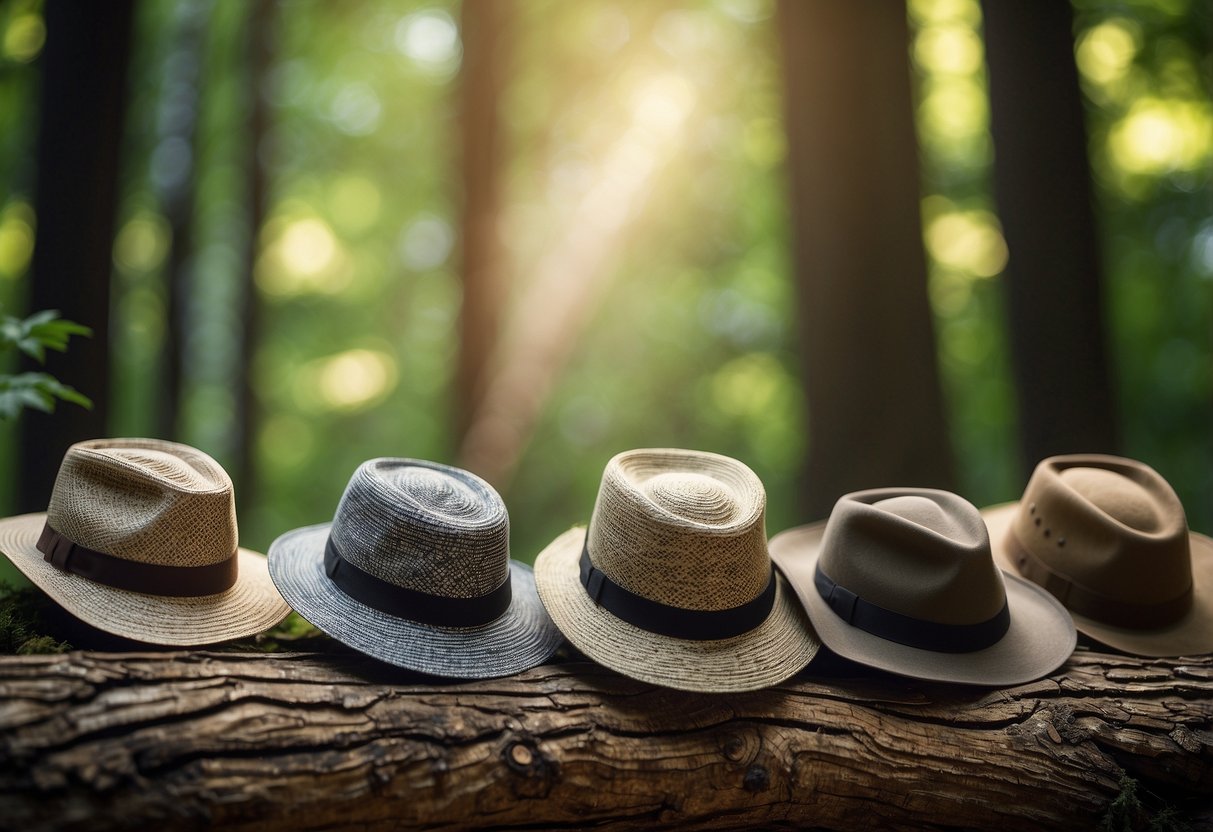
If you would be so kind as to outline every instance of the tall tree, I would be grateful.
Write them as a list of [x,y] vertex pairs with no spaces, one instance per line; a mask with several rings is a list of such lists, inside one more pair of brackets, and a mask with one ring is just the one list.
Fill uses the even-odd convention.
[[904,5],[897,3],[853,3],[842,0],[780,0],[778,29],[782,40],[791,199],[793,258],[798,294],[798,321],[809,413],[804,502],[806,518],[825,517],[838,496],[850,490],[883,485],[953,486],[952,459],[937,366],[919,209],[920,187],[908,57],[909,32]]
[[64,406],[52,416],[27,412],[21,425],[19,510],[45,510],[63,452],[73,442],[106,435],[109,406],[109,307],[119,159],[127,99],[127,79],[134,7],[134,0],[89,3],[49,0],[44,9],[47,36],[42,58],[42,79],[36,158],[35,206],[37,226],[29,304],[31,309],[58,308],[65,317],[92,327],[95,337],[48,361],[52,373],[94,400],[92,411]]
[[270,103],[267,98],[268,76],[272,64],[276,2],[272,0],[256,0],[250,13],[248,28],[249,45],[247,70],[249,103],[248,144],[249,185],[244,279],[241,285],[241,330],[240,359],[236,364],[236,424],[238,435],[233,481],[242,494],[254,493],[255,485],[255,432],[258,415],[258,393],[253,376],[253,360],[262,317],[261,303],[254,280],[259,235],[268,211],[268,168],[265,147],[270,121]]
[[460,344],[455,386],[458,439],[466,434],[483,397],[488,367],[501,329],[501,314],[506,292],[504,259],[497,241],[501,182],[502,134],[499,108],[504,89],[510,37],[506,31],[510,11],[504,0],[483,0],[462,5],[463,58],[461,67],[460,132],[462,147],[463,207],[462,228],[462,301],[460,317]]
[[1007,3],[982,1],[990,82],[991,122],[995,149],[994,172],[995,196],[1010,255],[1004,279],[1010,341],[1018,397],[1022,464],[1027,472],[1043,457],[1069,451],[1115,451],[1117,430],[1105,345],[1099,251],[1092,206],[1092,194],[1082,102],[1074,54],[1070,3]]
[[172,438],[178,435],[178,419],[184,386],[187,322],[197,170],[196,132],[200,105],[204,44],[212,6],[211,0],[191,0],[177,4],[175,11],[175,44],[165,66],[159,109],[157,142],[162,146],[173,146],[180,163],[171,175],[162,176],[157,182],[161,207],[170,227],[170,247],[167,266],[168,324],[165,335],[163,393],[157,400],[157,429],[160,436]]

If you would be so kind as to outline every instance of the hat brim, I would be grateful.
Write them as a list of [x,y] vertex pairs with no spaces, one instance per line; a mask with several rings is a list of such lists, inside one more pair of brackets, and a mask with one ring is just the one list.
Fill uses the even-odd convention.
[[[1156,658],[1213,653],[1213,540],[1197,532],[1189,532],[1190,551],[1193,582],[1193,603],[1188,612],[1172,624],[1160,628],[1137,629],[1114,626],[1071,612],[1075,625],[1080,632],[1102,643],[1127,653]],[[1006,545],[1007,535],[1020,503],[1014,502],[984,509],[981,514],[986,521],[996,562],[1006,572],[1015,576],[1020,576]]]
[[531,570],[524,564],[510,560],[512,599],[506,612],[489,624],[466,628],[434,626],[387,613],[356,600],[332,583],[325,571],[323,560],[331,522],[289,531],[274,541],[269,548],[269,570],[274,583],[293,608],[314,626],[351,648],[392,665],[439,677],[485,679],[515,674],[547,661],[561,644],[562,636],[540,604]]
[[265,557],[251,550],[237,549],[238,577],[235,585],[222,593],[195,597],[164,596],[135,592],[106,585],[60,570],[46,561],[35,545],[46,521],[45,512],[0,519],[0,550],[23,575],[65,610],[88,625],[108,633],[143,643],[166,646],[201,646],[252,636],[278,624],[291,611],[270,580]]
[[689,640],[659,634],[631,625],[594,603],[580,580],[580,558],[587,530],[575,527],[558,537],[535,558],[535,574],[540,596],[552,619],[576,648],[598,663],[636,680],[682,690],[701,692],[735,692],[755,690],[783,682],[801,670],[819,650],[820,643],[782,578],[778,578],[773,610],[762,624],[744,634],[721,640]]
[[865,665],[915,679],[973,685],[1000,686],[1024,683],[1045,676],[1065,662],[1076,646],[1076,633],[1067,611],[1051,595],[1019,578],[1004,575],[1010,618],[1010,628],[998,642],[982,650],[960,653],[932,651],[890,641],[853,626],[836,615],[816,590],[814,575],[826,526],[824,522],[785,531],[772,538],[769,544],[772,559],[785,574],[805,608],[823,643],[834,653]]

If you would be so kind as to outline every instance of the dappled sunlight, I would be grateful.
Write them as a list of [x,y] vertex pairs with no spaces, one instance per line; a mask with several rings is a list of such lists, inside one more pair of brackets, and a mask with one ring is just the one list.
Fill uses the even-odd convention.
[[1076,49],[1076,60],[1078,68],[1086,80],[1102,87],[1107,87],[1121,81],[1130,72],[1135,57],[1141,45],[1141,28],[1135,22],[1121,18],[1112,18],[1093,27],[1083,34]]
[[39,55],[45,43],[46,37],[45,24],[41,15],[31,11],[13,16],[4,31],[0,42],[3,58],[22,63],[31,62]]
[[1113,126],[1108,137],[1108,150],[1117,169],[1127,174],[1159,175],[1179,171],[1188,171],[1207,167],[1213,160],[1213,109],[1208,102],[1168,100],[1144,97],[1134,104],[1126,116]]
[[257,261],[255,275],[258,287],[269,296],[286,297],[305,294],[336,294],[346,288],[352,278],[350,263],[341,243],[325,221],[314,216],[297,219],[279,218],[268,222],[262,237],[270,241],[263,249]]
[[1005,267],[1008,256],[1007,246],[998,227],[997,218],[989,211],[954,211],[940,214],[930,219],[926,229],[925,239],[929,253],[939,264],[956,271],[977,278],[991,277],[1000,273]]
[[395,29],[394,42],[397,50],[412,60],[418,68],[427,73],[439,77],[446,77],[454,74],[458,69],[461,55],[461,45],[457,25],[449,13],[442,9],[432,8],[410,14],[400,20]]
[[6,204],[0,214],[0,278],[11,280],[21,277],[25,273],[33,253],[35,237],[34,232],[35,215],[29,203],[19,199],[15,199]]
[[115,264],[120,270],[137,273],[151,272],[161,266],[168,254],[171,242],[171,232],[167,222],[160,214],[144,211],[138,213],[125,222],[119,230],[115,239],[113,256]]
[[300,368],[296,374],[293,386],[294,399],[301,410],[327,410],[352,411],[363,410],[380,402],[395,389],[397,374],[395,359],[385,352],[366,349],[354,349],[312,361]]
[[496,370],[465,436],[459,458],[461,464],[498,484],[507,478],[514,467],[566,355],[610,277],[614,250],[629,223],[638,220],[661,172],[680,147],[699,93],[684,75],[667,71],[648,77],[640,76],[625,96],[627,118],[618,137],[579,183],[584,187],[580,199],[563,211],[554,244],[540,256],[531,280],[516,305],[495,358]]

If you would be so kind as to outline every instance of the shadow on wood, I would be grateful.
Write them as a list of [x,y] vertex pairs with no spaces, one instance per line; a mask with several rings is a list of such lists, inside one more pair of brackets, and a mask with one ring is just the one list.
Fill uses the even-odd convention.
[[137,827],[287,829],[423,827],[638,828],[660,823],[690,828],[823,827],[840,829],[966,827],[1018,830],[1092,828],[1120,793],[1127,774],[1151,801],[1171,803],[1190,819],[1213,821],[1213,659],[1146,660],[1081,651],[1052,678],[1002,691],[920,684],[887,676],[847,677],[856,670],[835,659],[834,676],[741,695],[695,695],[639,684],[588,662],[549,665],[501,681],[419,683],[352,653],[85,653],[0,659],[0,813],[5,827],[27,830]]

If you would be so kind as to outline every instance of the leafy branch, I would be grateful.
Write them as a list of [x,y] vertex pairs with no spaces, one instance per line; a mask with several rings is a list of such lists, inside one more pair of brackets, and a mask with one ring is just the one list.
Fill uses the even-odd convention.
[[[41,363],[45,362],[47,350],[65,352],[72,335],[88,337],[92,335],[91,329],[71,321],[60,319],[58,310],[43,310],[23,319],[10,316],[0,316],[0,352],[14,348]],[[54,411],[57,401],[64,401],[91,409],[91,400],[73,388],[60,382],[49,374],[40,372],[26,372],[14,375],[0,374],[0,419],[13,419],[26,407],[50,413]]]

